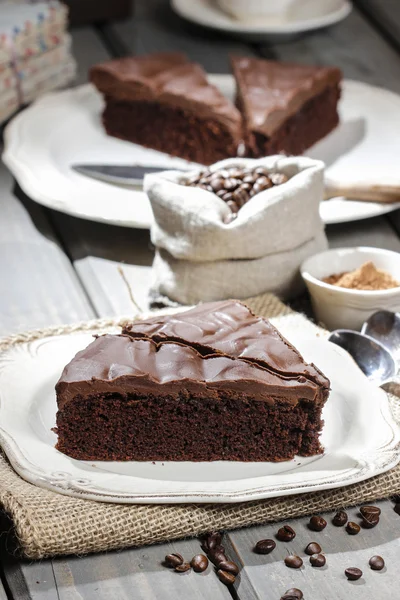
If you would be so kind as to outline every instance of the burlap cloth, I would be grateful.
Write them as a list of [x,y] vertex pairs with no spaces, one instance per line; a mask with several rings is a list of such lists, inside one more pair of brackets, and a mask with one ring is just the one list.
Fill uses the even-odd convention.
[[[38,559],[48,556],[64,554],[80,554],[141,545],[201,534],[213,529],[230,529],[319,512],[322,506],[324,510],[340,508],[387,497],[400,491],[400,465],[388,472],[364,482],[339,489],[244,503],[204,505],[123,505],[90,501],[64,496],[35,486],[26,482],[16,474],[4,457],[0,455],[0,502],[13,521],[21,551],[27,558]],[[263,295],[246,301],[255,313],[270,317],[279,317],[277,321],[284,334],[294,327],[310,334],[324,334],[302,316],[293,312],[271,295]],[[96,321],[78,325],[61,327],[13,336],[0,341],[0,351],[14,345],[46,336],[83,331],[101,331],[116,325],[118,319]],[[400,423],[400,402],[390,395],[390,400],[395,417]]]

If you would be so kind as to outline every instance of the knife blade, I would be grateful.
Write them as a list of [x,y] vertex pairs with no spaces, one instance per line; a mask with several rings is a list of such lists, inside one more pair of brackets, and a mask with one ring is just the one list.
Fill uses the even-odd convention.
[[[171,170],[171,166],[150,166],[133,164],[129,165],[86,164],[76,164],[70,166],[73,170],[83,175],[114,185],[142,187],[144,175],[148,173],[155,173],[167,170]],[[172,167],[172,169],[184,172],[189,169],[185,169]]]

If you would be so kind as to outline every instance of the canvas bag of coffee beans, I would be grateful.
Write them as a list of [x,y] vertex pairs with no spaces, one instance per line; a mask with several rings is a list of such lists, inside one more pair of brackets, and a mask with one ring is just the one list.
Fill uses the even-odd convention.
[[297,294],[302,286],[299,268],[304,259],[328,247],[319,211],[319,204],[323,198],[324,188],[323,180],[324,166],[322,162],[302,157],[271,156],[259,160],[245,159],[228,159],[215,164],[207,169],[196,169],[187,173],[169,171],[145,176],[144,187],[153,208],[154,222],[151,231],[151,238],[156,250],[153,266],[151,295],[155,298],[165,296],[176,302],[187,304],[235,297],[242,298],[265,292],[272,292],[285,299]]

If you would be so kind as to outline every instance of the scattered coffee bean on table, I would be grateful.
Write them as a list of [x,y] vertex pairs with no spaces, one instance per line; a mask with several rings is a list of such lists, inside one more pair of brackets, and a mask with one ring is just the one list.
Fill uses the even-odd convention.
[[381,513],[381,509],[379,507],[373,506],[362,506],[360,509],[361,516],[364,518],[371,517],[379,517]]
[[310,562],[313,567],[323,567],[326,563],[326,559],[324,555],[320,554],[318,554],[310,556]]
[[394,510],[399,516],[400,514],[400,503],[396,503],[396,505],[394,506]]
[[219,569],[232,574],[236,576],[239,572],[239,568],[237,564],[227,559],[228,560],[221,561],[218,566]]
[[364,518],[362,519],[361,524],[363,528],[369,529],[373,528],[378,524],[380,520],[379,517],[375,517],[369,516],[371,517]]
[[205,547],[203,548],[206,552],[209,550],[213,550],[215,547],[220,545],[222,540],[222,535],[218,532],[212,532],[205,537],[203,542]]
[[208,556],[212,563],[217,567],[218,567],[221,562],[225,560],[228,560],[224,550],[224,546],[218,546],[214,549],[209,551]]
[[199,173],[196,175],[181,181],[182,184],[191,187],[198,187],[215,194],[227,203],[231,211],[231,217],[228,222],[235,218],[241,207],[249,201],[252,197],[261,192],[270,188],[286,183],[289,179],[284,173],[272,173],[264,167],[249,168],[241,167],[234,167],[212,172],[208,169]]
[[381,556],[378,555],[372,556],[369,561],[369,566],[370,566],[372,570],[376,570],[379,571],[383,569],[385,565],[385,561],[384,560]]
[[348,579],[352,581],[353,581],[357,580],[361,578],[363,573],[362,572],[359,568],[348,568],[345,570],[345,574]]
[[346,526],[346,530],[349,535],[355,535],[359,533],[360,531],[360,527],[357,523],[349,521]]
[[204,555],[202,554],[198,554],[193,557],[190,564],[194,571],[197,572],[204,572],[207,568],[209,563],[208,558]]
[[284,560],[286,566],[290,568],[297,569],[302,567],[303,563],[303,561],[299,556],[295,555],[288,555]]
[[346,512],[344,511],[338,511],[334,516],[332,520],[333,525],[337,526],[335,527],[340,527],[345,525],[346,524],[348,520],[348,516]]
[[276,535],[277,539],[280,541],[287,542],[292,540],[296,537],[296,533],[293,528],[287,525],[285,525],[279,529]]
[[176,553],[172,554],[166,555],[164,561],[166,566],[171,567],[169,568],[174,568],[184,563],[184,559],[183,558],[180,554]]
[[191,569],[191,565],[187,562],[183,562],[182,564],[178,565],[175,567],[175,571],[181,573],[185,572]]
[[302,600],[303,598],[303,593],[300,589],[296,588],[292,588],[288,590],[287,590],[283,596],[282,595],[281,600]]
[[312,516],[309,523],[309,528],[314,531],[319,532],[323,530],[326,527],[327,523],[325,519],[319,516]]
[[254,548],[254,552],[258,554],[265,555],[270,553],[274,550],[276,546],[276,542],[274,540],[270,539],[264,539],[266,540],[261,540],[257,542]]
[[234,583],[236,579],[235,575],[232,574],[228,572],[221,570],[217,570],[217,575],[220,581],[226,585],[230,585]]
[[322,550],[320,545],[319,544],[315,542],[310,542],[305,549],[305,553],[308,555],[318,554],[321,553]]

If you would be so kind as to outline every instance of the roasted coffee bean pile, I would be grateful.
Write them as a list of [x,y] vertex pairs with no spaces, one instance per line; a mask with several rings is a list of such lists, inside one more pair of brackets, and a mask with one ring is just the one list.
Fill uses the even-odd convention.
[[214,565],[216,569],[216,573],[220,581],[226,585],[231,585],[234,583],[239,572],[239,568],[237,564],[230,560],[226,555],[224,546],[222,544],[222,534],[219,532],[213,532],[203,538],[201,545],[202,549],[207,555],[209,559]]
[[264,167],[259,166],[255,168],[229,168],[213,172],[206,170],[188,179],[182,181],[183,184],[192,187],[198,187],[215,194],[227,203],[231,211],[231,215],[227,222],[233,220],[242,206],[248,202],[253,196],[263,191],[273,187],[288,182],[288,177],[282,173],[273,173]]

